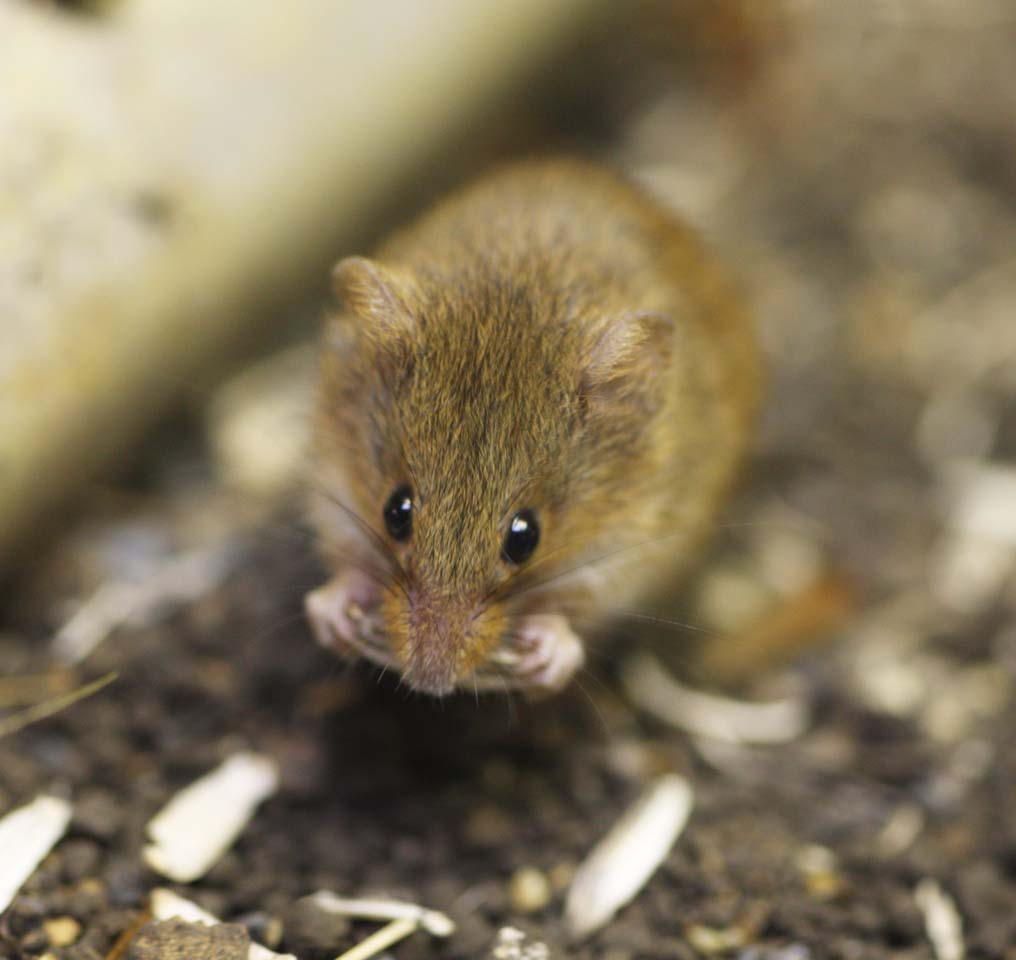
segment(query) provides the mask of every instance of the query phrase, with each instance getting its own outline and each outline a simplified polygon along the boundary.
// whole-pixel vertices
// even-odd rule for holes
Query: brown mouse
[[[338,262],[332,278],[345,308],[328,322],[313,428],[311,517],[335,576],[306,597],[309,618],[322,644],[397,669],[410,687],[433,694],[501,686],[547,692],[562,688],[585,661],[585,638],[609,622],[611,612],[646,602],[668,588],[710,525],[740,461],[759,392],[759,359],[747,320],[714,261],[676,217],[620,176],[586,163],[560,161],[526,163],[488,175],[443,202],[384,245],[373,260],[351,257]]]

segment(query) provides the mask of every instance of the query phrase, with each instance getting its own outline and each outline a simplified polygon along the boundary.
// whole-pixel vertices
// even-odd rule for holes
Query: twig
[[[418,920],[404,918],[394,920],[339,956],[336,960],[368,960],[416,931],[419,927]]]
[[[107,954],[104,960],[120,960],[125,954],[138,933],[152,918],[151,911],[146,909],[131,922],[129,926],[122,931]]]
[[[114,671],[94,681],[66,694],[42,702],[0,721],[0,738],[10,735],[32,724],[62,711],[75,703],[92,695],[112,683],[118,677],[118,673]]]

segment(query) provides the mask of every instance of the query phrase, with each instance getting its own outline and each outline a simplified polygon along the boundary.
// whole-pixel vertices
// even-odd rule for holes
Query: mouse
[[[330,578],[305,596],[305,609],[317,642],[344,657],[369,660],[424,694],[500,689],[544,696],[562,690],[585,665],[589,643],[607,631],[614,613],[666,598],[707,534],[744,458],[761,392],[761,361],[747,312],[717,259],[679,217],[619,172],[577,158],[523,161],[489,173],[452,194],[384,242],[370,257],[347,256],[331,272],[339,307],[325,322],[309,449],[308,512]]]

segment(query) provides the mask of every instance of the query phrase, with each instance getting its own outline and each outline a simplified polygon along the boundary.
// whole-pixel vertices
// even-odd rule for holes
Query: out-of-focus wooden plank
[[[80,16],[15,0],[0,0],[0,558],[53,504],[119,454],[195,375],[236,348],[256,316],[318,277],[357,223],[439,144],[462,135],[511,85],[545,59],[602,6],[602,0],[474,0],[280,3],[275,0],[126,0],[103,14]]]

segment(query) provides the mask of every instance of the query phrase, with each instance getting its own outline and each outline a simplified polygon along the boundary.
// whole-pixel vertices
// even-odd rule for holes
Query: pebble
[[[43,929],[49,944],[54,947],[64,947],[75,943],[81,935],[81,925],[71,916],[61,916],[46,920],[43,925]]]
[[[509,886],[509,894],[512,907],[517,911],[523,913],[532,913],[544,909],[550,901],[552,892],[550,881],[545,873],[535,867],[522,867],[512,875]]]
[[[262,911],[258,911],[245,914],[239,917],[235,918],[234,922],[245,927],[253,940],[272,949],[276,948],[282,940],[284,929],[283,921],[278,917]]]
[[[93,914],[103,912],[108,904],[107,890],[105,884],[97,878],[85,878],[68,892],[66,904],[68,912],[77,916],[86,917]]]

